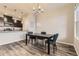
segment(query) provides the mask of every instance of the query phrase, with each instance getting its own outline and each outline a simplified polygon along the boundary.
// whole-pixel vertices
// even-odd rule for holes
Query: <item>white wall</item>
[[[73,44],[74,34],[74,13],[73,15],[74,11],[74,7],[73,4],[70,4],[64,7],[61,7],[55,10],[50,11],[52,10],[47,11],[47,13],[41,13],[38,19],[38,24],[39,22],[40,26],[38,26],[38,32],[45,31],[48,33],[59,33],[59,37],[58,41],[67,43],[72,44]]]
[[[23,23],[23,31],[31,31],[35,32],[35,20],[32,14],[30,14],[30,15],[24,18]]]
[[[37,32],[46,31],[48,33],[59,33],[59,37],[58,41],[61,42],[68,43],[69,44],[73,44],[74,36],[74,4],[68,4],[62,7],[60,7],[56,9],[51,9],[53,8],[49,9],[48,6],[45,11],[38,16],[38,22],[37,20],[38,27],[37,28]],[[23,21],[27,23],[24,24],[27,24],[28,20],[29,22],[31,18],[27,17],[27,20]],[[29,17],[31,15],[30,13]],[[26,26],[27,28],[27,25]]]

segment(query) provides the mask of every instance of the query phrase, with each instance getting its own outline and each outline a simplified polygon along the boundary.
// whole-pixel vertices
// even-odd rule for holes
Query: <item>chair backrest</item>
[[[46,34],[46,32],[41,32],[41,34]]]
[[[53,37],[53,42],[56,42],[57,39],[59,34],[57,32]]]
[[[51,41],[56,42],[57,39],[59,34],[57,33],[55,34],[54,34],[50,40]],[[53,39],[52,40],[52,38],[53,38]]]
[[[33,32],[28,32],[28,34],[33,34]]]

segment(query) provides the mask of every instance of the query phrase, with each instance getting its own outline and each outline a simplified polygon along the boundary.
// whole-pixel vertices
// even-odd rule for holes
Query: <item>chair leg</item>
[[[38,46],[38,40],[37,38],[36,43]]]
[[[45,50],[46,48],[46,42],[45,44]]]
[[[44,46],[44,40],[42,40],[42,46]]]
[[[56,46],[56,52],[57,50],[57,44]]]
[[[56,44],[53,44],[53,52],[54,54],[57,50],[57,48]]]
[[[34,39],[34,43],[36,43],[36,39]]]
[[[33,39],[31,39],[31,44],[33,44]]]
[[[28,41],[29,44],[30,40],[30,38]]]
[[[37,44],[37,38],[34,39],[34,44]]]

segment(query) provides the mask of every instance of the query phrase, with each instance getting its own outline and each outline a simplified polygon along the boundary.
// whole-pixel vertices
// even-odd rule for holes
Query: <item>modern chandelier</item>
[[[38,22],[37,22],[39,14],[44,12],[44,8],[43,10],[39,4],[38,2],[36,5],[36,7],[33,7],[33,14],[35,22],[35,32],[37,32]]]
[[[42,9],[40,5],[38,4],[40,3],[37,3],[35,8],[33,5],[33,11],[35,14],[37,13],[41,13],[45,10],[43,9]]]

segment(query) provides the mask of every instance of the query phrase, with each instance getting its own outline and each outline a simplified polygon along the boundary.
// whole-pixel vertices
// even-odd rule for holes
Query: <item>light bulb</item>
[[[42,13],[44,10],[45,9],[41,9]]]
[[[41,9],[40,5],[38,8]]]
[[[33,7],[33,10],[35,10],[35,7]]]
[[[4,14],[7,15],[9,14],[5,12]]]

